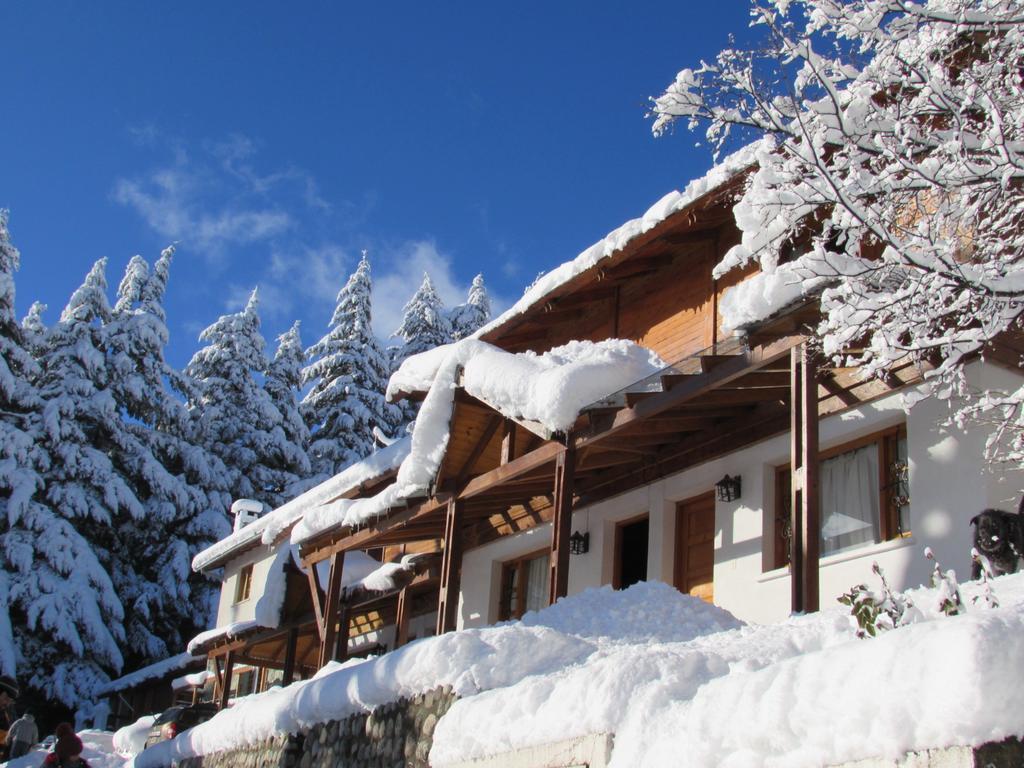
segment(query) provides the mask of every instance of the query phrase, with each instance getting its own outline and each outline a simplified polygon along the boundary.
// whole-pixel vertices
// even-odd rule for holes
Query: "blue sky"
[[[670,82],[678,69],[714,55],[733,32],[744,35],[750,5],[742,1],[484,3],[44,2],[0,6],[0,71],[4,72],[0,206],[11,209],[11,231],[23,258],[17,281],[19,315],[36,299],[50,305],[45,319],[52,323],[96,257],[106,256],[112,292],[133,253],[152,261],[169,242],[179,245],[168,292],[169,360],[180,367],[197,348],[197,332],[260,286],[263,327],[272,353],[275,336],[300,318],[306,346],[325,331],[335,295],[365,247],[375,270],[377,331],[386,337],[426,268],[449,305],[462,300],[473,275],[481,271],[498,307],[514,301],[537,274],[564,261],[711,165],[711,156],[686,130],[655,140],[644,114],[647,100]]]

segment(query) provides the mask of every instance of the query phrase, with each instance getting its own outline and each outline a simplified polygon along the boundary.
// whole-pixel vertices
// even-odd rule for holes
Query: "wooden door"
[[[677,503],[675,562],[675,586],[682,592],[702,599],[709,603],[713,602],[713,581],[715,522],[715,504],[714,491]]]

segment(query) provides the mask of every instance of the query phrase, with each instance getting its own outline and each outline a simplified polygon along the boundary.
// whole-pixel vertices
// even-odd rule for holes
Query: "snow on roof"
[[[447,450],[456,387],[460,384],[464,390],[511,419],[536,421],[552,432],[568,429],[585,406],[663,368],[666,364],[654,353],[630,341],[613,339],[598,342],[574,341],[539,355],[533,352],[510,353],[472,337],[406,361],[392,377],[388,392],[428,389],[411,436],[411,450],[399,468],[395,481],[373,497],[353,500],[343,499],[307,511],[291,532],[293,543],[301,543],[331,528],[360,525],[408,499],[427,494]]]
[[[849,610],[840,606],[775,624],[742,626],[727,613],[658,583],[642,583],[619,593],[606,588],[586,591],[516,622],[422,639],[381,657],[248,698],[204,724],[141,754],[136,768],[171,764],[171,760],[237,747],[282,732],[296,732],[315,723],[336,719],[442,685],[449,685],[461,697],[437,725],[429,764],[440,767],[479,757],[595,733],[615,733],[611,768],[644,765],[760,765],[821,766],[876,757],[895,759],[910,751],[983,743],[1024,734],[1020,713],[1024,707],[1024,573],[993,580],[999,608],[971,600],[983,591],[978,581],[960,585],[967,614],[947,618],[939,608],[940,589],[912,590],[917,622],[868,639],[858,639]]]
[[[361,484],[377,478],[398,467],[408,454],[411,446],[411,439],[407,437],[399,440],[352,465],[336,475],[284,504],[261,518],[197,554],[193,560],[193,570],[200,571],[223,564],[224,559],[259,542],[269,546],[307,511],[351,490]]]
[[[575,259],[564,263],[539,278],[513,306],[473,334],[473,338],[479,338],[500,327],[513,318],[524,313],[553,291],[622,249],[634,238],[645,233],[666,219],[724,184],[751,166],[759,149],[769,145],[774,146],[772,138],[768,137],[754,142],[733,153],[714,166],[702,177],[691,181],[682,192],[672,191],[660,199],[640,217],[626,222],[579,254]]]
[[[205,669],[197,672],[179,677],[171,681],[171,686],[173,690],[179,690],[187,688],[196,688],[204,686],[207,682],[215,677],[214,673]]]
[[[210,644],[223,639],[229,639],[259,629],[279,627],[287,589],[286,561],[290,558],[301,568],[295,546],[285,542],[278,545],[273,562],[267,572],[267,577],[255,606],[253,619],[234,622],[199,633],[188,644],[187,648],[190,653],[199,652]],[[367,577],[380,567],[380,562],[361,551],[353,551],[346,554],[342,578],[342,587],[348,587]],[[321,583],[326,583],[327,573],[323,569],[329,569],[329,562],[325,560],[318,564]]]
[[[201,656],[195,656],[187,652],[171,657],[142,668],[111,681],[97,689],[96,696],[101,697],[131,688],[150,680],[157,680],[184,669],[193,664],[202,664],[206,659]]]
[[[723,330],[741,329],[767,319],[803,297],[819,292],[826,285],[840,275],[857,268],[849,259],[838,254],[828,254],[827,258],[814,254],[806,254],[790,262],[763,271],[726,290],[720,299],[719,309]]]

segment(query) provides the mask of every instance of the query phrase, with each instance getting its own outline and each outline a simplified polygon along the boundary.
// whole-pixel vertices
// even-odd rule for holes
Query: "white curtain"
[[[526,592],[525,611],[539,610],[547,606],[549,595],[549,556],[546,554],[528,561],[526,568]]]
[[[878,445],[874,444],[857,450],[844,453],[820,463],[821,514],[822,526],[822,555],[827,555],[879,540],[879,507],[880,499]]]

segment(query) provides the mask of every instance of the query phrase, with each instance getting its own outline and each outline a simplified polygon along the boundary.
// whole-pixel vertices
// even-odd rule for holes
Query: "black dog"
[[[975,526],[974,537],[974,546],[980,554],[986,557],[991,565],[994,576],[1018,572],[1018,560],[1024,553],[1024,518],[1019,510],[1017,514],[995,509],[985,509],[969,521]],[[975,561],[972,566],[972,579],[978,579],[981,575],[981,565]],[[1020,505],[1024,509],[1024,498]]]

